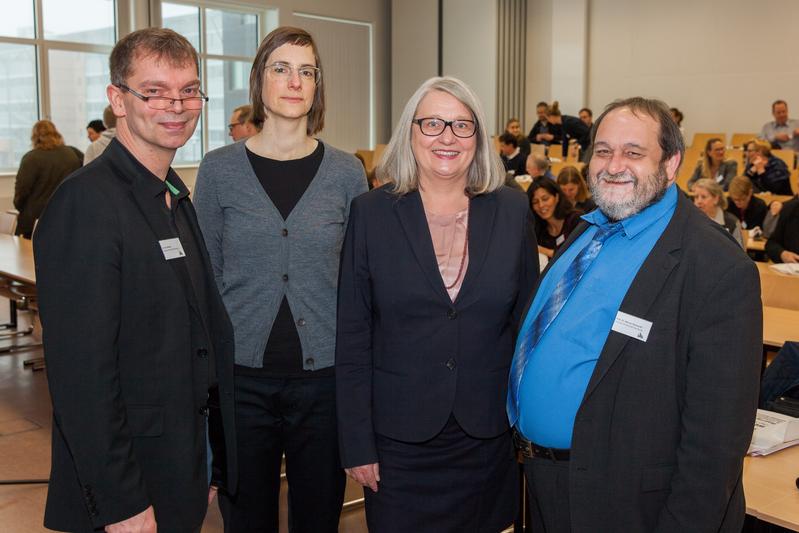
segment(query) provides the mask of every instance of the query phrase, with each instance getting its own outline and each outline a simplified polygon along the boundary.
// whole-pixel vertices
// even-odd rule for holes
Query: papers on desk
[[[795,263],[781,263],[779,264],[773,264],[769,266],[769,268],[781,274],[796,276],[799,276],[799,264]]]
[[[758,409],[751,443],[747,453],[756,456],[763,456],[791,446],[799,444],[799,419],[767,410]]]

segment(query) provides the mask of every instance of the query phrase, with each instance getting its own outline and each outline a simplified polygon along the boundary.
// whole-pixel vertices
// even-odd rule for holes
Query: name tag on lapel
[[[163,254],[166,260],[170,260],[183,257],[186,255],[179,238],[168,239],[160,240],[159,243]]]
[[[555,242],[556,246],[559,246],[565,242],[565,237],[562,235],[561,235],[557,237]]]
[[[611,329],[619,333],[623,334],[641,341],[646,342],[653,323],[626,313],[618,311]]]

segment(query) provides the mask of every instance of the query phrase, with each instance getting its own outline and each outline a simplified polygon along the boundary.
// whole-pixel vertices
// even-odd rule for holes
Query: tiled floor
[[[12,480],[48,477],[50,464],[51,409],[46,374],[42,371],[35,372],[23,367],[23,360],[41,356],[41,350],[37,349],[0,355],[0,480]],[[43,512],[47,488],[44,484],[30,485],[0,485],[0,533],[34,533],[46,531],[42,526]],[[358,506],[352,509],[343,511],[340,523],[340,533],[363,533],[367,531],[362,507]],[[201,533],[214,533],[223,531],[221,518],[215,502],[210,508]],[[362,497],[360,489],[350,483],[347,488],[346,501]],[[0,323],[4,323],[9,315],[6,300],[0,299]],[[281,512],[285,515],[285,490],[281,498]],[[286,520],[281,520],[281,533],[287,532]],[[31,341],[30,336],[17,341],[20,345]],[[0,339],[0,346],[10,344]],[[22,312],[21,321],[26,318]]]

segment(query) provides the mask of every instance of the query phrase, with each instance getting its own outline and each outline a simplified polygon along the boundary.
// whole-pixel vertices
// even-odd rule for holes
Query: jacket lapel
[[[430,285],[438,296],[449,302],[450,300],[439,271],[431,236],[420,195],[417,190],[400,197],[394,204],[395,211],[414,255]]]
[[[496,197],[492,194],[477,195],[470,199],[469,208],[468,233],[468,249],[469,261],[462,285],[455,301],[463,301],[462,295],[469,293],[477,283],[478,278],[487,256],[490,245],[496,211]]]
[[[646,318],[671,273],[679,263],[682,237],[689,216],[688,201],[680,193],[674,215],[665,230],[641,266],[618,310],[637,317]],[[583,403],[590,396],[624,349],[628,342],[632,342],[628,336],[611,331],[604,346],[588,384]]]

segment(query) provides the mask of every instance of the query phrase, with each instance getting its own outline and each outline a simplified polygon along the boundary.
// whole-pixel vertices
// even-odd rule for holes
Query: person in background
[[[694,183],[700,179],[711,179],[717,182],[721,186],[724,191],[728,190],[730,182],[737,174],[737,162],[732,160],[725,160],[725,149],[724,142],[718,138],[712,138],[707,141],[702,158],[698,163],[692,175],[689,179],[687,183],[690,192]]]
[[[593,125],[593,114],[590,108],[585,107],[579,111],[578,116],[583,123],[590,129]]]
[[[270,32],[260,44],[250,72],[250,93],[254,123],[263,124],[261,131],[244,140],[208,152],[199,167],[194,195],[197,213],[222,297],[231,317],[235,334],[235,390],[238,463],[242,465],[237,495],[221,493],[220,506],[227,531],[277,531],[279,527],[279,496],[281,484],[281,459],[285,455],[292,532],[305,533],[336,533],[347,481],[339,459],[334,362],[336,331],[336,301],[340,255],[352,199],[368,190],[364,168],[355,157],[315,138],[325,124],[325,74],[315,41],[306,30],[285,25]]]
[[[90,142],[95,142],[100,136],[100,135],[106,128],[103,120],[96,119],[89,122],[86,128],[87,133],[87,137]]]
[[[576,117],[562,114],[559,108],[559,104],[556,100],[548,107],[547,116],[548,123],[560,128],[562,141],[562,154],[568,154],[569,142],[573,140],[579,144],[581,152],[581,159],[586,161],[589,154],[588,148],[590,144],[590,128],[583,121]]]
[[[589,190],[580,170],[573,166],[566,166],[558,174],[556,181],[562,192],[576,210],[587,213],[596,208],[596,205],[591,198]]]
[[[533,180],[527,192],[531,200],[531,207],[534,214],[535,232],[538,245],[538,251],[551,259],[559,247],[563,244],[580,221],[580,212],[576,211],[566,196],[554,181],[546,179]]]
[[[670,111],[670,115],[674,121],[677,125],[681,134],[684,135],[685,133],[682,123],[684,119],[684,115],[681,110],[675,107],[671,107],[669,111]]]
[[[758,269],[728,234],[700,212],[674,185],[684,150],[682,135],[664,103],[638,97],[612,102],[595,121],[588,182],[599,209],[585,215],[537,286],[522,323],[511,372],[507,409],[527,481],[531,530],[551,532],[740,532],[744,522],[743,459],[750,443],[757,405],[762,349],[762,310]]]
[[[799,196],[794,196],[792,199],[784,203],[774,230],[766,242],[765,248],[767,256],[775,263],[799,263]]]
[[[499,137],[500,151],[500,156],[506,171],[515,173],[513,175],[523,175],[526,170],[526,163],[527,155],[523,154],[518,146],[518,142],[516,137],[509,133],[504,133]]]
[[[555,177],[551,171],[551,163],[547,156],[536,153],[532,153],[527,156],[525,163],[525,172],[534,180],[541,178],[545,178],[554,181]]]
[[[238,142],[239,140],[246,139],[256,134],[261,128],[261,124],[256,124],[253,120],[252,106],[248,104],[237,107],[233,110],[228,127],[228,133],[234,142]]]
[[[128,33],[116,43],[109,57],[111,83],[105,91],[118,119],[117,136],[97,160],[73,173],[55,192],[38,225],[34,242],[37,290],[53,411],[51,472],[43,525],[49,529],[83,533],[102,531],[110,533],[198,532],[217,490],[236,490],[236,466],[233,400],[233,330],[216,286],[187,187],[170,166],[176,152],[192,136],[207,98],[200,88],[198,53],[186,38],[169,29],[149,28]],[[210,439],[214,462],[209,466],[206,445]]]
[[[83,165],[87,164],[98,157],[104,151],[111,141],[116,135],[116,128],[117,118],[114,113],[112,106],[108,105],[105,109],[103,115],[103,121],[106,128],[98,138],[89,145],[83,158]]]
[[[790,174],[786,163],[772,154],[770,144],[763,140],[753,140],[746,144],[746,166],[745,175],[750,178],[757,190],[763,192],[770,192],[777,195],[793,195],[790,184]]]
[[[790,149],[795,151],[799,150],[799,120],[789,118],[787,103],[783,100],[775,100],[772,105],[772,115],[774,120],[764,124],[759,137],[768,141],[773,149]]]
[[[746,246],[743,239],[741,224],[738,218],[727,210],[728,202],[723,190],[715,180],[707,178],[702,178],[694,183],[694,204],[712,220],[726,229],[740,245],[744,250]]]
[[[31,134],[32,149],[22,157],[16,176],[13,202],[14,206],[19,212],[16,230],[16,235],[20,235],[27,239],[31,238],[35,222],[43,211],[53,193],[64,178],[81,166],[83,154],[73,147],[65,145],[62,136],[50,120],[40,120],[34,124]]]
[[[512,117],[506,122],[505,131],[504,133],[508,133],[516,137],[518,146],[522,154],[526,155],[530,153],[531,149],[529,139],[523,134],[520,122],[518,118]]]
[[[548,123],[548,104],[545,102],[539,102],[536,107],[537,119],[528,135],[528,140],[533,144],[540,144],[548,146],[552,144],[558,144],[562,142],[561,127]]]
[[[503,406],[509,364],[516,336],[516,321],[538,276],[538,261],[530,214],[523,195],[502,186],[504,172],[485,128],[485,119],[476,96],[462,81],[448,77],[427,79],[405,105],[377,173],[389,183],[354,200],[342,254],[336,353],[337,400],[342,462],[351,478],[364,486],[367,525],[372,533],[500,532],[513,521],[518,497],[518,465],[514,457]]]
[[[740,219],[742,229],[749,230],[759,226],[763,236],[767,239],[773,231],[783,206],[782,202],[774,201],[768,205],[761,199],[753,195],[753,186],[748,177],[741,175],[732,179],[728,190],[729,202],[726,210]]]

